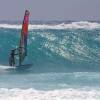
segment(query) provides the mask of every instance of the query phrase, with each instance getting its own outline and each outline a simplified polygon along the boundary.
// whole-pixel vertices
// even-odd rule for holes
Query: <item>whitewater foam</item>
[[[53,90],[45,91],[39,90],[35,90],[31,88],[32,89],[25,89],[27,90],[20,89],[14,88],[16,89],[11,89],[1,88],[0,91],[0,100],[85,100],[83,99],[88,100],[99,100],[100,96],[100,91],[98,90],[86,90],[82,89],[84,90],[74,89],[69,89]]]
[[[6,69],[13,68],[15,67],[8,66],[0,65],[0,69]]]
[[[63,23],[54,25],[51,25],[47,24],[49,25],[45,24],[37,24],[39,25],[31,24],[29,25],[29,29],[99,29],[100,28],[100,24],[95,22],[82,21],[80,22],[72,22],[67,24]],[[0,24],[0,28],[6,28],[17,29],[21,29],[22,27],[22,25],[20,25],[14,24],[16,25],[12,24],[14,25],[8,24]]]

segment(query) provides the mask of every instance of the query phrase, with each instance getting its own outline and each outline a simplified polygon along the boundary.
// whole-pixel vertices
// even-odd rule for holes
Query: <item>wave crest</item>
[[[48,24],[37,24],[39,25],[31,24],[29,25],[29,29],[99,29],[100,28],[100,24],[95,22],[81,21],[79,22],[72,22],[67,24],[63,23],[54,25]],[[0,24],[0,28],[4,28],[17,29],[21,29],[22,25],[13,24],[15,25],[7,24]]]

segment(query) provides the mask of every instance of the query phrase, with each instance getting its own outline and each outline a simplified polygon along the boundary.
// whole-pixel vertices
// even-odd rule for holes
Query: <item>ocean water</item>
[[[21,27],[21,24],[12,23],[6,23],[0,24],[0,100],[85,100],[100,100],[100,23],[98,22],[90,22],[86,21],[82,22],[72,22],[66,23],[62,22],[58,23],[42,23],[34,24],[34,23],[29,25],[28,47],[28,54],[23,64],[31,64],[32,62],[32,66],[25,65],[27,66],[20,68],[12,68],[12,67],[8,65],[9,54],[11,49],[13,49],[17,47],[19,43]],[[18,63],[18,59],[16,56],[16,64]]]

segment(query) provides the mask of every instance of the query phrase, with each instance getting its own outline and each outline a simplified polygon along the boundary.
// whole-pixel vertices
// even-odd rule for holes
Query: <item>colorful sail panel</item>
[[[27,54],[27,41],[28,33],[28,29],[29,15],[29,11],[27,9],[25,12],[22,28],[21,33],[21,37],[19,47],[19,64],[21,64],[22,63],[24,59]]]

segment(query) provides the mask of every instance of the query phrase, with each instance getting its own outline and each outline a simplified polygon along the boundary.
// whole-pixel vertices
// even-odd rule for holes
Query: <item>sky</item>
[[[0,21],[4,20],[15,21],[19,21],[17,20],[21,21],[23,18],[24,13],[27,8],[30,12],[30,20],[38,21],[40,20],[44,21],[57,20],[71,20],[78,21],[95,20],[99,21],[100,19],[100,0],[0,0]]]

